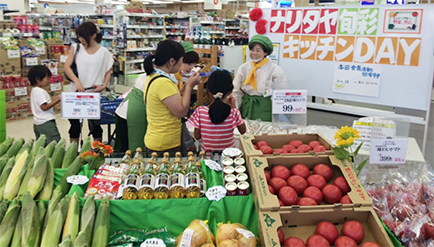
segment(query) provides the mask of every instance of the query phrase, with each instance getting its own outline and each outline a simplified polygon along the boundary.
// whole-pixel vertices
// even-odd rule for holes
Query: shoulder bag
[[[76,62],[76,57],[80,49],[80,45],[78,42],[77,47],[77,48],[74,55],[74,59],[73,62],[70,67],[76,77],[78,78],[78,73],[77,66],[75,60]],[[64,74],[64,75],[67,80],[72,81],[68,76],[65,71]]]

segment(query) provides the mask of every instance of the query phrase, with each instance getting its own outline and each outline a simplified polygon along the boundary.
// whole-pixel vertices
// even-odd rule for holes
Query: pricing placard
[[[61,83],[51,83],[50,86],[50,90],[53,91],[60,91],[62,90],[62,86]]]
[[[28,94],[27,89],[27,87],[21,87],[17,88],[14,88],[15,97],[16,96],[26,96]]]
[[[216,171],[220,171],[222,170],[222,166],[218,163],[212,160],[208,159],[204,160],[205,165],[209,167],[211,169]]]
[[[142,247],[166,247],[166,245],[162,239],[154,238],[149,238],[151,239],[147,239],[139,246]]]
[[[10,58],[20,58],[20,50],[7,50],[7,57]]]
[[[38,64],[38,58],[36,57],[32,57],[28,58],[25,58],[26,64],[26,66],[33,66]]]
[[[74,175],[67,177],[67,182],[74,185],[81,185],[86,184],[89,180],[90,179],[86,176],[82,175]]]
[[[404,164],[406,159],[408,139],[371,139],[370,159],[369,160],[370,164],[391,165]]]
[[[68,57],[68,55],[60,55],[60,60],[59,58],[60,62],[61,63],[65,63]]]
[[[46,52],[45,46],[38,46],[40,47],[35,47],[35,49],[36,53],[40,55],[44,55]]]
[[[307,110],[307,90],[273,90],[272,107],[272,114],[306,114]]]
[[[219,185],[218,186],[214,186],[208,189],[205,194],[208,199],[209,200],[213,200],[218,201],[226,196],[227,191],[223,186]]]
[[[100,93],[72,93],[62,92],[61,99],[61,114],[62,118],[75,119],[100,119]]]

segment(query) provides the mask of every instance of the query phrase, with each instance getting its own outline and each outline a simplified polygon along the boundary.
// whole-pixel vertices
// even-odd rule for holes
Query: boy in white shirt
[[[57,97],[52,101],[47,91],[43,88],[49,85],[52,73],[48,68],[42,65],[37,65],[30,68],[28,75],[29,82],[33,87],[31,91],[31,108],[33,116],[34,124],[34,130],[37,140],[43,133],[46,137],[46,143],[50,143],[52,140],[56,140],[58,142],[61,138],[55,121],[56,117],[53,107],[60,102],[60,96]]]

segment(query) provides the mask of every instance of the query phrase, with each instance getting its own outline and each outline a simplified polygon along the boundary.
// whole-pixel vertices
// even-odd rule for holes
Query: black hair
[[[28,74],[28,78],[30,82],[31,86],[33,86],[37,85],[38,81],[40,81],[44,79],[47,76],[51,77],[52,73],[51,72],[46,66],[42,65],[35,65],[30,68]]]
[[[251,43],[250,43],[248,47],[249,47],[249,50],[252,50],[253,49],[255,45],[257,45],[261,46],[261,47],[266,54],[268,55],[270,54],[268,48],[264,45],[258,42],[253,42]]]
[[[90,44],[92,35],[96,34],[95,40],[98,44],[99,43],[102,41],[102,34],[98,27],[93,23],[91,22],[85,22],[83,23],[77,27],[76,32],[77,37],[80,37],[84,39],[88,45]]]
[[[210,76],[207,82],[207,89],[212,95],[216,95],[218,93],[222,93],[223,95],[221,98],[217,97],[214,101],[209,107],[209,116],[212,123],[217,124],[224,122],[229,115],[231,111],[231,106],[223,102],[222,99],[227,96],[227,94],[231,92],[234,87],[232,83],[232,76],[226,71],[214,71]]]
[[[180,43],[170,40],[163,40],[158,43],[158,47],[153,55],[149,55],[145,58],[144,62],[144,66],[145,72],[149,75],[154,72],[154,65],[161,66],[165,64],[172,58],[176,61],[179,61],[184,55],[184,49]]]
[[[183,57],[183,63],[189,64],[194,63],[198,63],[199,61],[199,57],[198,53],[194,52],[196,51],[190,51],[192,52],[185,53],[185,55]]]

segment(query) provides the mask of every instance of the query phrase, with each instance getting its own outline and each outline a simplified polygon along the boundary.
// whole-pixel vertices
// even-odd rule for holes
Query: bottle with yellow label
[[[167,159],[163,158],[159,166],[155,181],[155,198],[158,199],[167,199],[169,196],[168,191],[169,193],[170,179],[170,175],[169,171],[170,165]]]
[[[153,167],[153,161],[152,159],[148,159],[146,164],[142,175],[140,179],[140,183],[139,190],[137,194],[139,199],[152,199],[154,196],[155,177],[155,173]]]
[[[128,174],[125,181],[124,186],[122,197],[125,200],[134,200],[138,198],[137,193],[138,192],[137,187],[139,180],[139,176],[136,174]]]
[[[125,153],[125,154],[119,163],[119,167],[123,168],[127,170],[129,170],[131,165],[131,161],[132,153],[130,150],[127,150]]]
[[[185,176],[183,164],[181,157],[181,153],[177,151],[175,160],[172,165],[172,169],[170,179],[170,184],[169,193],[171,198],[183,198],[185,195]]]
[[[200,183],[200,192],[201,196],[204,196],[206,192],[207,189],[205,176],[202,170],[202,161],[205,160],[205,155],[206,155],[205,151],[200,151],[199,156],[199,160],[197,163],[197,167],[199,171]]]
[[[186,186],[186,194],[187,198],[196,198],[200,197],[200,181],[199,170],[198,170],[196,165],[195,164],[194,156],[189,156],[187,161],[186,168],[186,176],[185,180]]]
[[[159,166],[158,157],[158,156],[157,152],[153,152],[151,155],[151,157],[153,161],[154,171],[157,171]]]

